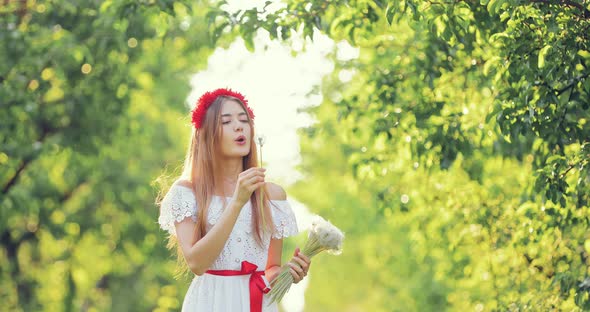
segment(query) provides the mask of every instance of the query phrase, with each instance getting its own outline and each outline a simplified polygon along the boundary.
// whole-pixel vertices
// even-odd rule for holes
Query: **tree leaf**
[[[395,16],[395,5],[391,3],[389,3],[385,11],[386,19],[389,25],[392,25],[394,14]]]
[[[546,45],[539,51],[538,58],[538,67],[540,68],[544,68],[545,66],[545,60],[548,53],[551,48],[551,45]]]

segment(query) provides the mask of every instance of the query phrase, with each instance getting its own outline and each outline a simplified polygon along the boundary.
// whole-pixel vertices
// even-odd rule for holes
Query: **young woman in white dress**
[[[170,234],[170,243],[178,247],[188,268],[196,275],[185,296],[182,311],[250,312],[278,311],[276,302],[271,304],[267,294],[272,280],[281,271],[282,238],[298,234],[296,221],[283,189],[278,185],[265,181],[265,169],[258,166],[253,123],[254,115],[243,95],[228,89],[218,89],[201,96],[192,112],[193,132],[184,165],[182,176],[173,184],[160,204],[159,225]],[[301,281],[307,274],[311,261],[297,249],[288,264],[295,283]]]

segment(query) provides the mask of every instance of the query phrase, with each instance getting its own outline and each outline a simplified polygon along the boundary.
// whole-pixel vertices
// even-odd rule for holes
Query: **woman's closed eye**
[[[230,119],[226,120],[224,120],[223,119],[222,124],[227,124],[231,123],[232,120]],[[249,120],[247,119],[240,119],[239,121],[243,123],[249,123]]]

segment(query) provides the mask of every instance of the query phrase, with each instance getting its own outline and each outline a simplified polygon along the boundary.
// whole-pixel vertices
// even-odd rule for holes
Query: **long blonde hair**
[[[221,110],[224,102],[230,100],[237,101],[246,112],[246,107],[239,99],[228,96],[218,96],[207,110],[200,129],[193,128],[184,163],[181,179],[190,181],[197,203],[197,222],[195,226],[195,233],[198,240],[206,234],[206,224],[208,209],[217,186],[222,183],[219,174],[222,170],[222,165],[219,160],[220,149],[219,144],[222,135],[221,118]],[[252,226],[256,241],[263,246],[263,231],[272,231],[272,223],[265,220],[272,220],[268,192],[265,186],[252,193],[250,200],[252,209]],[[249,124],[251,128],[250,147],[250,153],[243,157],[243,170],[257,166],[258,162],[253,121],[247,113]],[[182,257],[176,237],[169,235],[168,248],[177,250],[180,262]],[[264,192],[264,203],[260,203],[260,192]],[[264,212],[264,223],[261,217],[261,212]]]
[[[207,110],[201,129],[193,129],[190,142],[185,159],[183,171],[183,176],[191,182],[197,202],[198,211],[196,231],[198,240],[207,232],[205,227],[208,209],[215,189],[221,182],[218,175],[222,170],[219,160],[219,142],[221,138],[221,109],[224,102],[228,100],[232,100],[240,104],[242,108],[246,111],[244,104],[236,98],[225,96],[219,96]],[[268,216],[270,212],[266,187],[255,191],[251,196],[253,222],[252,225],[256,240],[262,245],[262,230],[261,209]],[[250,117],[246,114],[251,128],[250,147],[250,153],[243,157],[243,170],[258,166],[258,157],[256,148],[254,126]],[[264,192],[265,204],[259,204],[260,192]]]

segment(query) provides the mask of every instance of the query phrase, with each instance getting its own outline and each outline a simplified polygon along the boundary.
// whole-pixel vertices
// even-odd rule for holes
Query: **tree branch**
[[[37,153],[24,159],[15,173],[9,180],[2,188],[2,195],[6,195],[15,184],[22,173],[39,154]],[[51,128],[45,125],[41,125],[42,131],[40,138],[36,141],[40,142],[44,142],[47,138],[50,135],[62,129],[58,128]]]
[[[560,175],[560,179],[562,179],[573,169],[580,166],[584,166],[588,163],[588,159],[583,159],[578,162],[574,163],[568,165],[567,169],[562,173]]]
[[[554,90],[558,93],[556,94],[559,95],[571,88],[576,84],[582,80],[590,76],[590,72],[583,75],[579,76],[575,78],[568,84],[561,89],[557,90]]]
[[[566,85],[560,89],[557,89],[547,83],[548,82],[542,81],[536,81],[532,84],[535,86],[542,86],[547,88],[551,90],[550,91],[556,93],[554,94],[558,96],[560,95],[569,89],[573,87],[579,82],[584,79],[588,78],[590,76],[590,72],[583,75],[581,75],[575,78],[570,82]]]
[[[32,158],[25,158],[23,162],[20,165],[14,175],[10,178],[8,182],[2,189],[2,195],[6,195],[11,188],[15,185],[17,180],[26,167],[31,163],[34,158],[35,157],[30,157]]]

